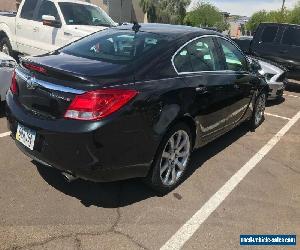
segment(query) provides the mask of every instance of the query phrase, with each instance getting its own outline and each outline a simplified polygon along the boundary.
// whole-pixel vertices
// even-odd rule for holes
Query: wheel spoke
[[[162,155],[162,158],[169,159],[171,159],[171,154],[168,152],[164,151]]]
[[[164,181],[167,185],[171,172],[171,168],[169,167],[165,177],[164,180]]]
[[[182,137],[182,132],[179,132],[177,136],[176,145],[176,147],[177,149],[180,144]]]
[[[176,182],[176,170],[174,166],[173,165],[172,172],[172,179],[171,180],[172,184]]]
[[[161,175],[168,169],[169,165],[169,164],[166,160],[166,162],[161,168],[161,172],[160,170]]]
[[[180,162],[177,160],[175,160],[175,165],[178,166],[178,167],[181,171],[184,170],[184,165]]]
[[[173,150],[175,146],[174,137],[172,136],[169,140],[170,148]]]
[[[187,149],[186,151],[180,152],[177,154],[177,157],[184,157],[188,155],[189,153],[189,152]]]

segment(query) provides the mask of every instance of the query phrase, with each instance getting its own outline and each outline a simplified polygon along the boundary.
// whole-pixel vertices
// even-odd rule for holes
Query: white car
[[[0,102],[6,101],[5,100],[5,98],[7,90],[8,90],[11,83],[12,76],[14,69],[17,64],[15,60],[11,57],[5,54],[0,52]]]
[[[276,63],[268,62],[264,60],[254,57],[247,56],[251,59],[249,60],[255,60],[259,63],[261,68],[259,71],[260,74],[264,76],[270,88],[270,90],[268,100],[280,99],[283,95],[283,93],[288,82],[287,75],[286,77],[287,70],[281,66],[277,65]]]
[[[0,13],[0,51],[13,56],[14,52],[21,54],[32,55],[39,55],[53,51],[71,42],[79,39],[92,33],[106,29],[109,27],[118,25],[99,7],[83,1],[73,0],[22,0],[17,13]]]

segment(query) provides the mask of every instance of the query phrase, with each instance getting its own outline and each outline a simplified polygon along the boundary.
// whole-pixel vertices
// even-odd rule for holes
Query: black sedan
[[[7,95],[7,111],[8,123],[12,136],[20,150],[39,163],[59,169],[69,179],[79,178],[95,181],[112,181],[142,176],[155,189],[161,192],[168,192],[179,184],[188,168],[191,152],[227,132],[244,121],[248,121],[253,129],[263,122],[266,97],[269,90],[265,81],[258,76],[255,63],[249,63],[242,51],[229,39],[216,32],[191,27],[153,24],[144,24],[140,26],[121,26],[96,33],[46,55],[24,58],[14,73],[10,90]]]

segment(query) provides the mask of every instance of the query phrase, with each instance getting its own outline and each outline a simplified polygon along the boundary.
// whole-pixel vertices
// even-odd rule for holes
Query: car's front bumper
[[[269,93],[268,100],[273,100],[279,98],[283,96],[283,93],[285,89],[287,82],[285,79],[283,82],[274,82],[268,83],[270,91]]]
[[[115,122],[104,122],[88,123],[62,119],[61,121],[45,120],[40,119],[29,114],[14,100],[14,96],[10,93],[7,94],[7,110],[8,126],[17,145],[24,153],[34,160],[48,166],[56,168],[80,178],[95,181],[111,181],[146,176],[151,165],[151,162],[154,156],[153,151],[147,148],[147,139],[143,130],[136,129],[135,123],[130,122],[130,128],[126,126],[125,119],[134,119],[129,117],[121,118]],[[29,149],[15,139],[18,123],[36,131],[36,138],[34,150]]]

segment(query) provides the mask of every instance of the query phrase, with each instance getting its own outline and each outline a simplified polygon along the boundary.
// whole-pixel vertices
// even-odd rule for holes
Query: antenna
[[[132,29],[135,33],[139,32],[139,31],[141,27],[141,26],[138,22],[134,22],[133,25]]]

